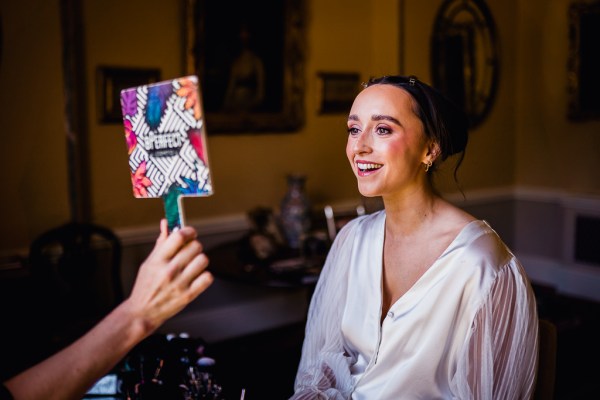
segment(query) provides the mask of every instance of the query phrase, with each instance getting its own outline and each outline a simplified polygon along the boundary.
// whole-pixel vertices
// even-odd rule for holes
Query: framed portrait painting
[[[304,123],[304,101],[305,19],[304,0],[281,0],[269,3],[268,7],[259,7],[253,2],[238,0],[219,2],[204,0],[185,0],[186,35],[185,56],[186,73],[199,76],[208,134],[218,133],[289,132],[299,129]]]

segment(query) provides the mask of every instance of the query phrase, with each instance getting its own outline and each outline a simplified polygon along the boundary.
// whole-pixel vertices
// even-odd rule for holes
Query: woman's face
[[[357,179],[360,193],[366,197],[376,196],[391,197],[418,190],[423,190],[427,181],[423,163],[428,160],[429,146],[430,141],[426,138],[422,122],[413,111],[413,99],[408,93],[397,87],[386,84],[376,84],[363,90],[355,99],[348,118],[348,139],[346,149],[347,156]]]

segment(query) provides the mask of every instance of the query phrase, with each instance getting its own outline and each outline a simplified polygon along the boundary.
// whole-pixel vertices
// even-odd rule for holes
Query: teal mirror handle
[[[162,196],[164,206],[165,214],[168,224],[168,232],[170,233],[184,226],[184,220],[183,205],[181,201],[183,196],[180,195],[177,190],[170,190]]]

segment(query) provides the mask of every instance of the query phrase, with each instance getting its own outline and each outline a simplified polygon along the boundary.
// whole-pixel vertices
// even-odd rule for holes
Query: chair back
[[[352,208],[344,207],[339,207],[335,208],[330,205],[325,205],[324,210],[327,226],[327,232],[330,240],[332,243],[337,234],[342,227],[351,220],[359,216],[372,213],[380,210],[384,208],[381,197],[375,197],[369,198],[362,196],[359,204]]]
[[[38,304],[49,329],[54,330],[54,334],[67,341],[83,333],[90,328],[124,299],[120,276],[121,252],[121,244],[119,239],[110,229],[90,223],[68,223],[42,234],[31,243],[29,259]],[[70,329],[72,334],[66,334]]]
[[[554,398],[556,370],[557,350],[557,330],[555,325],[549,320],[539,319],[539,346],[538,367],[534,395],[534,400],[550,400]]]
[[[336,236],[338,231],[347,223],[351,220],[357,217],[365,214],[365,209],[363,205],[359,205],[352,209],[345,209],[343,210],[335,209],[330,205],[324,205],[324,214],[326,219],[328,236],[332,243]]]

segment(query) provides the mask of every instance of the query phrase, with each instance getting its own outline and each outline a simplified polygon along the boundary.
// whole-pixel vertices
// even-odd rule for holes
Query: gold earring
[[[433,163],[431,160],[429,160],[424,164],[426,164],[425,171],[426,172],[428,172],[431,167]]]

